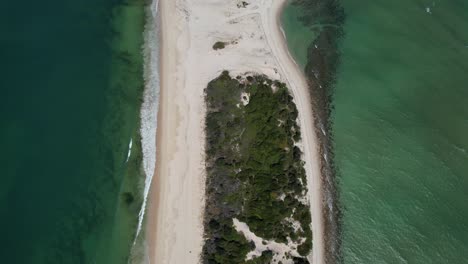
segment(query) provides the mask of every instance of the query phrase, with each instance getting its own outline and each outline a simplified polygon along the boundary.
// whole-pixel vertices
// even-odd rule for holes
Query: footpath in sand
[[[279,23],[279,13],[286,0],[244,0],[248,5],[242,5],[243,1],[209,0],[160,0],[161,31],[161,90],[158,126],[156,177],[153,182],[148,227],[150,263],[165,264],[194,264],[199,262],[203,241],[203,228],[202,219],[204,207],[204,115],[204,90],[208,82],[220,75],[223,70],[227,70],[234,76],[248,72],[264,74],[270,78],[285,82],[290,89],[299,112],[299,122],[303,138],[301,146],[303,150],[308,183],[312,216],[313,246],[312,263],[317,264],[324,263],[323,225],[322,210],[322,195],[317,141],[313,125],[313,119],[307,84],[302,72],[289,55]],[[213,50],[213,44],[218,41],[228,43],[224,49]]]

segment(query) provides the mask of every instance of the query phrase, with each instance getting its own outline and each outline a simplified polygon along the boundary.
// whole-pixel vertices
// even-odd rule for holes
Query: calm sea
[[[334,110],[332,114],[335,156],[343,215],[342,224],[342,254],[344,263],[422,263],[468,263],[466,255],[468,247],[468,76],[468,2],[461,0],[440,1],[424,0],[395,1],[373,0],[355,1],[341,0],[346,16],[344,28],[345,35],[340,44],[341,61],[337,74],[333,100]],[[283,16],[283,20],[294,26],[294,8],[289,8]],[[283,22],[289,40],[291,34],[302,31],[297,28],[290,28]],[[305,49],[310,43],[310,39],[303,45],[297,49]],[[296,57],[301,51],[292,52]]]
[[[0,89],[1,95],[0,114],[0,165],[2,169],[0,176],[0,225],[1,231],[0,254],[2,263],[28,264],[55,263],[126,263],[134,237],[141,197],[137,184],[141,179],[141,156],[139,132],[139,112],[143,87],[143,71],[141,51],[144,14],[143,1],[101,0],[48,0],[44,1],[4,1],[0,10],[0,59]],[[133,141],[131,156],[127,161],[131,139]]]

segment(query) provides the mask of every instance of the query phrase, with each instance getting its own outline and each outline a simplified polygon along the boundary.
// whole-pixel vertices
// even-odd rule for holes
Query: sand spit
[[[202,216],[204,208],[204,119],[205,113],[203,92],[209,81],[217,77],[224,70],[228,70],[232,76],[249,72],[266,75],[273,80],[279,80],[287,84],[290,89],[299,112],[299,122],[302,132],[303,140],[301,145],[304,155],[312,215],[313,247],[312,263],[324,263],[322,198],[319,161],[317,143],[310,104],[308,87],[304,76],[290,56],[279,26],[279,13],[286,0],[255,0],[237,1],[215,0],[160,0],[161,36],[161,95],[158,122],[156,177],[152,187],[151,202],[148,224],[150,255],[151,263],[165,264],[180,263],[199,263],[203,241]],[[217,42],[229,43],[223,48],[215,50],[213,45]]]

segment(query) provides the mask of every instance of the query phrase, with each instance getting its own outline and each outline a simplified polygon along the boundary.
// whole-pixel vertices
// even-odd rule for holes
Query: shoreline
[[[335,263],[340,262],[341,256],[341,228],[340,224],[342,215],[338,188],[336,180],[336,173],[334,167],[333,132],[331,126],[330,119],[332,107],[332,103],[330,98],[333,88],[337,65],[339,64],[340,56],[337,45],[343,35],[342,26],[344,21],[341,15],[343,11],[340,6],[333,6],[329,1],[318,10],[314,10],[327,12],[330,23],[336,24],[338,27],[330,27],[320,32],[311,43],[307,44],[307,62],[303,71],[306,77],[308,85],[312,111],[314,115],[314,122],[318,143],[320,161],[322,201],[323,229],[326,230],[327,235],[324,239],[325,249],[325,258],[327,262]]]
[[[157,167],[160,163],[161,151],[160,147],[158,147],[161,142],[161,127],[159,124],[162,120],[163,112],[163,99],[164,97],[162,88],[159,92],[159,104],[157,116],[158,119],[158,125],[156,129],[156,165],[154,174],[150,189],[149,195],[150,201],[148,204],[147,220],[146,227],[146,244],[148,255],[147,254],[148,262],[146,263],[151,263],[151,258],[155,253],[155,246],[156,242],[158,221],[157,220],[158,209],[160,188],[159,180],[160,176],[157,172]],[[163,44],[160,41],[159,50],[162,55]],[[162,70],[161,59],[159,65],[160,76],[162,76]],[[160,77],[160,83],[162,78]],[[158,20],[161,21],[160,17]]]
[[[257,5],[260,10],[240,10],[226,6],[222,3],[176,3],[166,0],[159,1],[160,38],[160,99],[158,116],[156,162],[155,176],[152,183],[148,211],[148,242],[150,263],[198,263],[203,243],[204,179],[204,109],[203,92],[206,85],[222,71],[227,70],[235,74],[250,72],[256,72],[287,83],[299,111],[299,119],[303,139],[301,145],[304,151],[304,161],[317,161],[319,147],[315,134],[312,111],[309,100],[309,92],[305,76],[289,54],[286,41],[281,31],[280,14],[287,1],[278,1],[270,2],[270,6]],[[305,168],[307,173],[309,196],[311,206],[313,238],[313,263],[324,263],[322,204],[319,162],[307,162]],[[202,14],[212,14],[211,19],[219,19],[228,22],[217,32],[219,25],[205,25]],[[236,41],[235,47],[230,46],[220,51],[214,51],[211,47],[216,40]],[[245,35],[238,34],[240,26],[246,31]],[[230,11],[234,14],[224,15],[226,10]]]
[[[290,62],[292,62],[291,69],[295,69],[298,79],[302,81],[301,85],[303,90],[295,92],[290,85],[290,89],[292,93],[298,109],[302,108],[302,111],[310,112],[307,119],[302,121],[309,121],[307,132],[309,132],[308,138],[315,142],[308,143],[316,146],[310,146],[309,153],[319,154],[321,144],[316,134],[317,129],[315,125],[315,117],[312,106],[309,90],[309,83],[304,71],[299,68],[299,66],[290,53],[287,43],[286,37],[281,22],[281,14],[289,1],[285,0],[277,7],[275,16],[276,20],[276,35],[280,40],[278,41]],[[311,177],[313,182],[308,178],[308,189],[310,197],[312,220],[313,244],[313,258],[312,263],[325,263],[326,250],[325,247],[325,235],[323,202],[324,196],[324,192],[322,182],[322,165],[319,156],[314,156],[309,159],[305,158],[305,160],[315,160],[314,168],[309,168],[314,170],[314,177],[308,173],[308,177]],[[298,98],[303,99],[304,105],[298,103]],[[301,124],[301,133],[305,134],[303,124]],[[310,151],[314,148],[318,151]]]
[[[159,1],[160,43],[160,104],[158,112],[157,149],[157,165],[155,169],[155,179],[151,196],[151,216],[148,222],[149,238],[148,242],[150,263],[198,263],[199,254],[195,251],[202,246],[202,230],[198,223],[201,218],[201,207],[197,205],[204,195],[200,191],[201,181],[196,177],[190,177],[194,171],[203,171],[202,163],[198,161],[200,153],[198,144],[194,144],[192,148],[188,147],[191,138],[202,138],[200,131],[192,121],[198,119],[197,114],[190,111],[189,105],[184,102],[185,91],[183,85],[185,77],[183,63],[179,62],[181,51],[185,48],[174,45],[184,33],[178,22],[179,17],[174,15],[177,11],[176,3],[172,1]],[[188,118],[192,113],[196,117]]]
[[[164,43],[162,40],[162,19],[160,14],[161,10],[159,0],[156,7],[158,10],[158,14],[155,20],[151,22],[161,24],[160,30],[157,32],[159,39],[159,46],[158,48],[160,57],[159,58],[159,79],[160,83],[159,98],[159,102],[157,116],[156,141],[156,164],[153,178],[149,193],[150,201],[148,205],[146,232],[147,262],[143,263],[153,263],[152,259],[155,254],[156,246],[158,219],[157,217],[158,213],[158,207],[160,199],[160,182],[159,180],[160,176],[157,169],[159,164],[161,163],[161,148],[159,147],[162,140],[161,136],[162,132],[161,125],[163,118],[163,110],[165,103],[163,99],[165,98],[163,89],[161,89],[161,85],[164,74],[163,73],[162,60],[161,56],[163,49]]]

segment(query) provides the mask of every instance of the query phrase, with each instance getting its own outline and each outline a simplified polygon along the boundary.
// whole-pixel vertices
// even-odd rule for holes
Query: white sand
[[[150,253],[151,263],[164,264],[190,264],[199,262],[203,239],[202,218],[204,203],[204,96],[203,91],[209,81],[215,78],[224,70],[229,70],[232,76],[249,72],[256,72],[285,82],[290,88],[299,112],[299,119],[303,140],[301,146],[303,150],[311,203],[313,238],[313,263],[323,263],[323,226],[321,213],[322,199],[317,141],[313,126],[313,119],[307,85],[301,71],[290,57],[279,27],[279,13],[285,0],[243,0],[250,3],[246,8],[237,8],[237,0],[160,0],[160,7],[162,27],[161,52],[161,95],[158,131],[158,158],[156,172],[152,193],[152,205],[149,219]],[[214,51],[211,46],[217,41],[229,42],[226,48]]]
[[[293,264],[293,262],[287,255],[298,257],[300,256],[297,251],[298,244],[293,242],[288,237],[288,243],[278,243],[274,241],[270,240],[266,240],[258,236],[252,232],[247,224],[238,220],[239,219],[234,218],[233,221],[234,228],[240,233],[242,233],[247,240],[254,243],[255,249],[247,254],[246,260],[261,256],[263,252],[268,250],[272,251],[273,255],[271,264],[276,264],[280,262],[284,264]],[[302,239],[301,243],[304,241]]]

